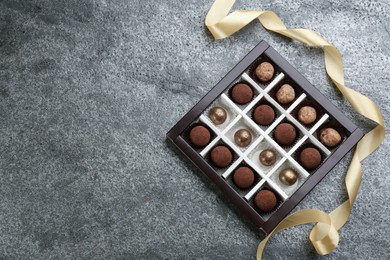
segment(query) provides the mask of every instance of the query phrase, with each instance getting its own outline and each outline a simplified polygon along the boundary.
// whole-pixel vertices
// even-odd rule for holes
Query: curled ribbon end
[[[310,234],[310,240],[316,251],[319,255],[326,255],[330,253],[338,246],[339,240],[339,235],[337,230],[332,223],[332,221],[329,216],[329,218],[330,224],[318,223],[312,230]]]

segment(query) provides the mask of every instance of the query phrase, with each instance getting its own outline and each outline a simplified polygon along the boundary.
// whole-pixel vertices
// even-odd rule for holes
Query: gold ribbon
[[[287,29],[279,17],[273,11],[255,11],[239,10],[228,14],[236,0],[216,0],[208,12],[205,22],[207,27],[216,39],[222,39],[229,36],[238,31],[255,19],[259,19],[261,23],[266,29],[299,41],[310,46],[320,46],[324,49],[325,65],[327,74],[335,85],[356,111],[365,117],[374,121],[378,124],[375,128],[366,134],[357,145],[345,178],[345,182],[349,198],[329,214],[319,210],[313,209],[308,209],[299,211],[285,218],[260,244],[257,251],[257,259],[261,259],[264,248],[267,242],[272,235],[287,228],[308,223],[317,223],[310,232],[310,240],[319,255],[325,255],[331,252],[337,247],[339,240],[338,230],[345,224],[348,219],[358,192],[362,177],[361,165],[360,162],[377,149],[384,139],[385,135],[385,128],[382,114],[378,106],[367,97],[344,85],[344,67],[341,55],[337,49],[318,34],[308,29]]]

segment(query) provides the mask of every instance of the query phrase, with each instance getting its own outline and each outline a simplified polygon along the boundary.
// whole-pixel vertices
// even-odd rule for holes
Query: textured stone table
[[[207,179],[165,140],[165,133],[252,48],[262,39],[266,40],[288,60],[358,125],[366,131],[375,126],[356,114],[331,85],[325,74],[322,52],[266,31],[255,21],[233,37],[222,41],[213,41],[204,26],[204,19],[212,1],[150,0],[66,0],[0,0],[0,259],[254,259],[260,235]],[[314,29],[339,48],[344,58],[347,85],[369,96],[381,106],[385,118],[389,118],[390,6],[389,1],[341,1],[280,0],[276,1],[238,1],[236,8],[271,9],[280,15],[288,27],[302,27]],[[341,241],[337,250],[322,259],[389,259],[389,187],[389,139],[363,165],[364,179],[352,216],[340,234]],[[310,225],[286,231],[272,238],[265,252],[265,259],[319,259],[307,239]],[[300,204],[300,209],[312,207],[330,211],[346,198],[343,180],[351,153]]]

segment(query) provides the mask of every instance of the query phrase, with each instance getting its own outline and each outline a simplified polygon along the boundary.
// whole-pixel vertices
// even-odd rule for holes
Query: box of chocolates
[[[240,212],[244,214],[266,235],[273,230],[276,226],[320,181],[363,136],[362,132],[293,67],[263,40],[246,56],[168,132],[167,137],[203,172],[215,183],[236,206]]]

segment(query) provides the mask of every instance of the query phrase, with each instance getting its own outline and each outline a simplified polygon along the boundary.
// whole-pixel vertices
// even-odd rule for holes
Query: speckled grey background
[[[66,0],[0,0],[0,259],[254,259],[260,236],[215,187],[189,161],[165,141],[165,133],[250,50],[264,38],[356,123],[366,131],[375,125],[355,114],[325,76],[322,51],[265,31],[256,21],[229,39],[215,42],[204,27],[204,19],[212,0],[137,0]],[[270,0],[264,1],[238,1],[234,8],[271,9],[281,16],[288,27],[302,27],[314,29],[339,48],[344,58],[347,85],[369,96],[381,106],[385,118],[389,118],[390,1],[350,1]],[[307,239],[310,225],[286,231],[272,238],[265,252],[265,259],[389,259],[389,187],[389,138],[381,147],[363,165],[364,179],[352,216],[340,235],[342,240],[336,251],[322,258],[316,255]],[[300,205],[300,209],[312,207],[330,211],[346,198],[343,179],[351,154],[349,154]]]

